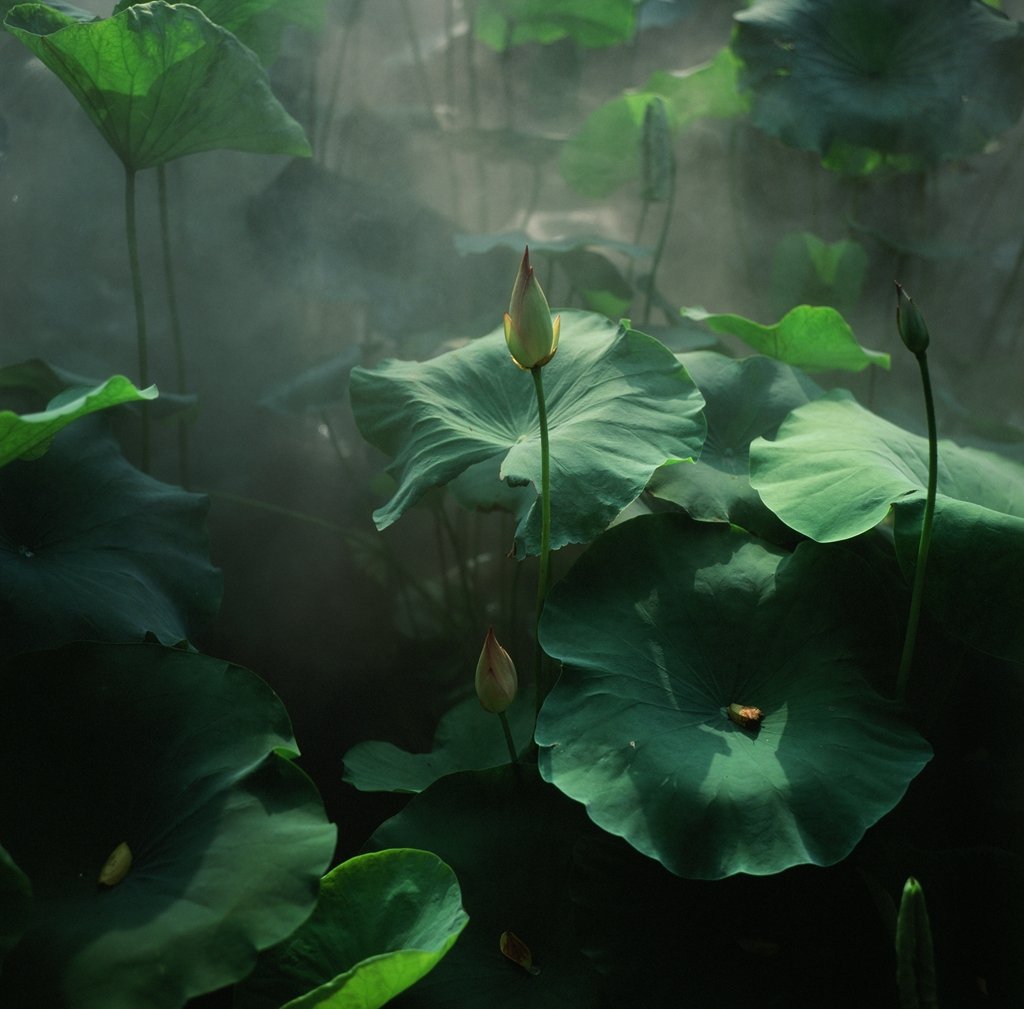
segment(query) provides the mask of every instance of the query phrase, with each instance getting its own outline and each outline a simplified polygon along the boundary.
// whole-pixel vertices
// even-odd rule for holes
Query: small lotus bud
[[[476,669],[475,682],[477,695],[483,708],[491,713],[503,713],[515,698],[517,691],[517,673],[513,662],[508,653],[498,642],[493,633],[493,629],[489,627]]]
[[[529,251],[527,246],[517,275],[508,310],[504,316],[504,328],[506,341],[513,360],[521,369],[526,370],[541,367],[550,361],[557,349],[560,326],[560,315],[552,319],[548,302],[529,262]]]
[[[907,348],[916,355],[920,355],[927,349],[930,339],[928,329],[923,316],[902,286],[897,281],[897,325],[900,336]]]
[[[933,944],[929,919],[922,887],[914,877],[909,877],[904,887],[898,912],[896,933],[897,977],[901,1006],[934,1007],[938,1004]]]

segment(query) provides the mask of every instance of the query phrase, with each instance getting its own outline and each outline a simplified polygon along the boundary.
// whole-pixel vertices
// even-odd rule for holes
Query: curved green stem
[[[535,633],[535,680],[537,687],[537,712],[550,689],[544,670],[544,656],[539,639],[539,625],[550,581],[550,544],[551,522],[550,489],[550,457],[547,413],[542,378],[542,367],[535,367],[530,371],[533,377],[538,408],[541,444],[541,512],[542,524],[537,597]]]
[[[136,320],[139,375],[139,383],[142,388],[149,387],[148,351],[145,310],[139,260],[136,219],[135,170],[125,165],[125,209],[126,233]],[[141,470],[148,474],[150,467],[150,419],[147,402],[142,402],[141,407],[142,429]]]
[[[935,506],[937,475],[937,436],[934,403],[927,362],[926,351],[917,354],[924,392],[928,429],[929,453],[929,468],[926,500],[919,544],[903,651],[897,678],[896,697],[903,704],[906,700],[921,609],[927,561],[930,545]]]
[[[503,711],[499,713],[499,717],[504,734],[506,743],[510,757],[511,762],[514,766],[519,764],[518,757],[511,732],[506,713]]]

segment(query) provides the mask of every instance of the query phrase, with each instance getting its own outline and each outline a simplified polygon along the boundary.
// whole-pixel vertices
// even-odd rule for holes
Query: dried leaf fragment
[[[510,931],[505,931],[500,935],[499,946],[502,954],[520,966],[530,974],[535,975],[540,973],[539,968],[533,966],[532,954],[528,946],[514,933]]]
[[[732,703],[726,708],[729,719],[742,728],[754,732],[758,730],[764,717],[763,712],[757,707]]]
[[[115,886],[123,880],[131,868],[132,860],[132,852],[126,841],[122,841],[112,852],[106,861],[99,875],[98,882],[101,886],[111,887]]]

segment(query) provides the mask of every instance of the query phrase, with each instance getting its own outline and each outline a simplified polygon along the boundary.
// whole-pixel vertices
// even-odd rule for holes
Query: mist
[[[210,554],[225,579],[221,610],[194,641],[201,651],[247,666],[269,682],[290,712],[308,770],[340,827],[339,855],[355,854],[378,822],[402,806],[396,795],[359,795],[342,780],[344,753],[363,739],[390,739],[412,750],[429,748],[437,719],[468,692],[486,626],[503,619],[511,651],[529,655],[535,569],[513,559],[514,515],[463,508],[453,490],[435,489],[397,525],[378,533],[371,516],[394,492],[386,457],[359,434],[347,393],[349,373],[393,358],[425,361],[500,329],[525,244],[553,311],[580,309],[626,319],[676,353],[712,348],[743,358],[752,348],[681,313],[698,308],[773,324],[800,303],[837,307],[862,346],[891,355],[891,368],[814,374],[820,385],[849,387],[864,406],[917,434],[926,430],[917,369],[896,331],[894,280],[908,290],[929,319],[939,435],[1024,462],[1024,171],[1024,82],[1011,60],[997,111],[969,123],[907,117],[934,81],[892,108],[885,134],[851,116],[814,126],[829,92],[807,92],[805,109],[785,110],[786,95],[742,91],[676,99],[666,146],[652,155],[640,110],[608,165],[578,146],[608,104],[644,90],[658,73],[684,81],[734,49],[753,62],[758,40],[740,33],[746,6],[717,0],[649,0],[637,4],[634,28],[605,43],[571,23],[542,42],[509,34],[497,49],[486,14],[501,5],[463,0],[334,0],[317,27],[286,23],[267,71],[272,92],[309,138],[309,158],[216,149],[178,158],[165,165],[169,230],[186,380],[181,389],[166,291],[156,169],[137,176],[139,253],[149,337],[149,374],[168,406],[152,413],[150,473],[209,498]],[[135,318],[125,234],[125,175],[122,164],[64,84],[14,36],[0,32],[0,367],[36,359],[95,382],[117,373],[139,381]],[[877,169],[857,172],[837,161],[881,138],[890,146]],[[137,414],[112,418],[130,460],[140,456]],[[583,547],[569,547],[555,559],[556,576],[566,572]],[[1005,0],[1001,10],[1012,23],[1024,19],[1024,0]],[[808,236],[834,250],[816,268]],[[77,6],[108,18],[111,4],[82,0]],[[42,408],[8,389],[4,406]],[[832,92],[852,95],[858,86],[837,75]]]

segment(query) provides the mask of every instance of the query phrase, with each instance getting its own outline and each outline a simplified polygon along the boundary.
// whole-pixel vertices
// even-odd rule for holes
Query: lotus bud
[[[896,933],[897,977],[901,1006],[917,1006],[923,1009],[933,1009],[937,1004],[937,993],[933,943],[928,914],[921,884],[913,877],[909,877],[904,887],[898,912]]]
[[[522,370],[529,370],[543,366],[551,360],[557,349],[560,326],[560,315],[552,319],[549,305],[529,260],[529,251],[527,246],[517,275],[508,310],[504,315],[504,328],[506,341],[513,360]]]
[[[507,652],[498,642],[493,632],[493,628],[489,627],[476,669],[475,684],[478,698],[483,708],[489,712],[499,714],[505,711],[515,698],[517,691],[517,674],[513,661]]]
[[[929,332],[923,316],[902,286],[897,281],[897,325],[900,336],[907,348],[916,355],[924,354],[929,344]]]

